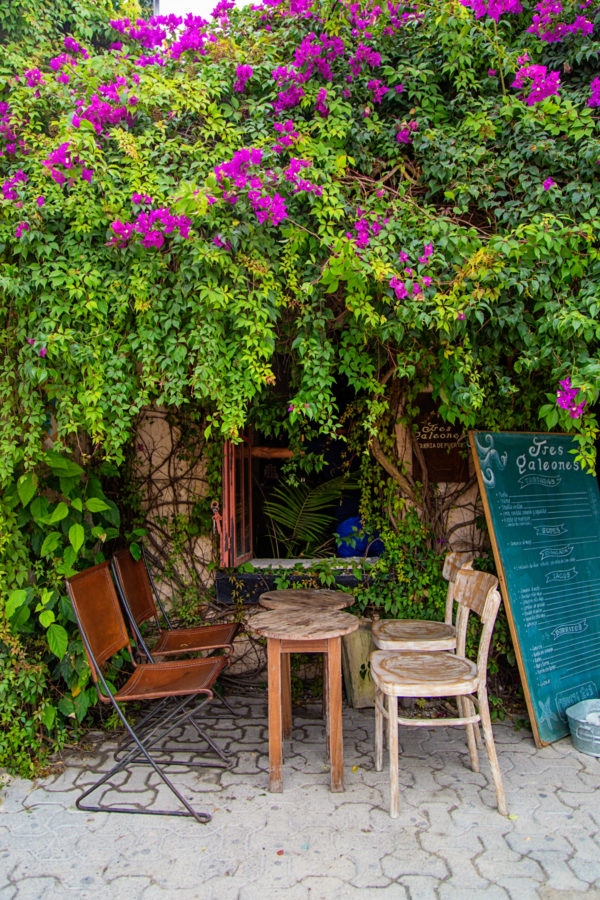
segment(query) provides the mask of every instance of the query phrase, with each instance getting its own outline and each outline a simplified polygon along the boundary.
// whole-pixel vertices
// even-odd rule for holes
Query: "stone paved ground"
[[[211,720],[210,731],[235,757],[231,770],[180,774],[178,784],[214,817],[205,826],[186,819],[79,812],[74,805],[78,786],[90,782],[89,770],[108,761],[108,741],[90,745],[89,753],[69,756],[64,772],[34,784],[15,778],[2,791],[0,807],[0,900],[39,898],[90,898],[238,900],[371,898],[421,900],[470,897],[559,900],[600,899],[600,809],[597,792],[600,762],[573,749],[569,738],[537,751],[527,730],[515,731],[510,723],[494,726],[510,813],[508,820],[497,813],[485,758],[480,775],[470,772],[462,729],[401,730],[401,812],[396,821],[389,818],[387,772],[375,773],[372,753],[373,711],[344,709],[346,791],[330,794],[319,707],[295,711],[293,740],[286,750],[283,794],[268,793],[266,697],[262,694],[234,699],[239,718]],[[154,778],[136,767],[125,787],[134,796]]]

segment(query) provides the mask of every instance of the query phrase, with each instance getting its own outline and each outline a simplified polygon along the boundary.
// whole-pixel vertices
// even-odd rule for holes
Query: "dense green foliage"
[[[86,433],[94,450],[120,460],[135,414],[146,404],[207,404],[225,435],[238,433],[254,403],[275,428],[287,421],[331,431],[338,421],[335,386],[343,378],[366,403],[368,427],[376,428],[390,378],[400,379],[408,392],[430,382],[448,418],[489,427],[533,427],[543,406],[547,425],[588,430],[596,425],[590,411],[597,395],[597,189],[598,134],[594,108],[587,105],[599,47],[593,36],[570,35],[559,43],[546,43],[525,31],[532,11],[493,22],[454,2],[418,4],[421,13],[390,29],[389,13],[370,17],[367,42],[343,3],[322,8],[322,21],[273,9],[270,13],[232,12],[201,55],[190,50],[159,65],[137,66],[137,57],[154,52],[124,38],[130,52],[108,51],[109,28],[82,15],[93,4],[66,4],[79,12],[65,26],[90,54],[56,70],[48,67],[62,46],[27,48],[19,79],[6,87],[10,127],[29,152],[1,158],[5,179],[21,169],[28,177],[3,204],[1,273],[7,348],[2,363],[2,467],[7,475],[19,457],[38,458],[50,402],[61,442]],[[282,87],[271,74],[279,66],[290,66],[302,41],[324,48],[317,36],[343,39],[346,52],[330,59],[330,81],[314,70],[296,107],[274,114]],[[144,207],[131,202],[136,193],[191,220],[188,238],[175,227],[159,246],[142,246],[141,233],[117,245],[111,222],[132,222]],[[283,196],[288,212],[279,222],[260,222],[244,188],[214,174],[243,147],[261,150],[261,162],[247,169],[263,184],[262,196]],[[529,106],[511,83],[526,50],[533,60],[561,73],[560,93]],[[569,376],[587,402],[583,419],[572,420],[553,404],[559,379]],[[97,127],[80,113],[92,107],[94,95],[134,113]],[[74,161],[65,184],[53,181],[50,155],[67,142]],[[286,397],[278,390],[272,366],[274,353],[292,355],[292,380]],[[348,81],[349,61],[361,45],[376,49],[381,58]],[[289,173],[290,156],[310,163],[300,174],[320,191],[296,190]],[[293,121],[293,140],[279,152],[274,122]],[[243,91],[232,90],[241,64],[253,67]],[[98,92],[122,78],[118,103]],[[374,79],[388,88],[380,103],[374,102]],[[42,77],[31,86],[21,73],[38,68]],[[408,296],[397,296],[391,279],[407,284]],[[325,89],[327,115],[319,114],[318,95]],[[7,55],[15,68],[18,44]]]
[[[5,605],[1,618],[2,697],[27,695],[35,733],[25,737],[18,723],[0,752],[2,763],[16,744],[57,728],[56,711],[81,718],[89,698],[62,588],[65,573],[102,557],[101,535],[118,526],[116,509],[88,505],[105,499],[97,477],[103,462],[122,463],[140,410],[152,404],[206,411],[209,433],[235,437],[248,422],[296,447],[316,433],[335,435],[350,414],[403,495],[419,500],[418,491],[396,463],[388,440],[399,415],[410,423],[413,399],[429,384],[447,421],[489,428],[559,428],[578,434],[582,458],[593,464],[598,388],[599,191],[598,66],[600,16],[596,3],[583,4],[591,29],[567,29],[560,40],[546,40],[529,30],[536,3],[506,3],[506,15],[479,15],[486,3],[449,0],[385,6],[292,0],[227,13],[227,1],[210,25],[190,20],[181,34],[164,22],[136,29],[110,21],[140,14],[136,1],[28,0],[0,4],[0,317],[3,351],[0,361],[0,545]],[[48,454],[51,443],[56,454],[74,452],[87,473],[67,489]],[[572,24],[582,9],[569,0],[557,20]],[[53,678],[65,697],[49,700],[45,687]],[[23,669],[19,634],[33,648]],[[573,393],[557,406],[559,381]]]

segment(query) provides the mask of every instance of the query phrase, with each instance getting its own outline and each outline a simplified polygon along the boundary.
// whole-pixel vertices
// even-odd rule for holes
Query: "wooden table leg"
[[[328,730],[331,778],[331,792],[340,792],[344,790],[343,756],[342,707],[341,663],[341,641],[340,637],[328,639],[327,692],[327,709],[329,726]]]
[[[323,661],[323,679],[322,702],[323,717],[325,722],[326,734],[326,751],[328,761],[331,760],[330,733],[329,704],[330,704],[329,689],[329,652],[324,652],[322,657]]]
[[[290,740],[292,732],[292,715],[291,692],[291,654],[284,652],[281,655],[281,687],[282,709],[282,728],[284,740]]]
[[[282,777],[282,718],[281,663],[281,640],[269,637],[267,641],[268,661],[268,718],[270,779],[269,788],[271,792],[282,792],[283,788]]]

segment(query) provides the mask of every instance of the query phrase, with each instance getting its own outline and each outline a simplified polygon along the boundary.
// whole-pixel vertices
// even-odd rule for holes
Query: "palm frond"
[[[290,555],[295,555],[300,551],[305,554],[309,554],[325,542],[330,537],[335,520],[334,510],[344,489],[353,488],[355,484],[342,476],[338,476],[311,488],[304,484],[293,486],[276,486],[264,506],[265,513],[272,520],[275,542],[285,545]]]

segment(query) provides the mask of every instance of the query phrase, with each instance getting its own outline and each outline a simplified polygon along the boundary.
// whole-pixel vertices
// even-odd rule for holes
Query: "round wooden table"
[[[358,629],[359,621],[355,616],[339,610],[317,612],[293,608],[264,611],[252,617],[247,626],[256,633],[267,638],[268,664],[268,697],[270,792],[283,791],[282,772],[282,737],[291,737],[291,690],[289,660],[289,653],[324,653],[324,701],[328,751],[330,762],[331,791],[344,791],[343,764],[341,650],[341,637]]]
[[[263,593],[259,597],[259,604],[268,609],[295,608],[320,612],[343,609],[352,605],[354,601],[353,595],[341,591],[328,589],[288,589],[284,590],[274,590]]]

